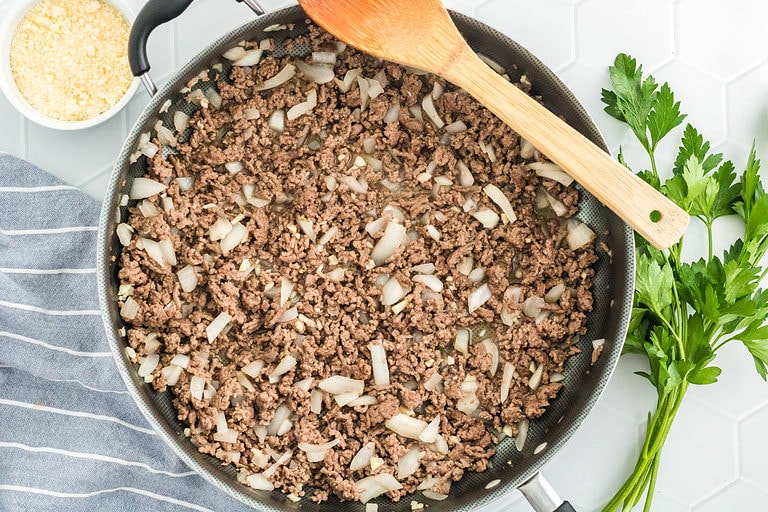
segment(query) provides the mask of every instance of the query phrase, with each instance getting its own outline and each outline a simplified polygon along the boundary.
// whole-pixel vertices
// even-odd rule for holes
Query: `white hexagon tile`
[[[618,52],[630,53],[662,82],[670,82],[691,122],[739,167],[744,165],[748,149],[755,139],[760,156],[768,163],[768,3],[763,0],[545,0],[445,0],[448,7],[476,17],[518,41],[549,65],[577,95],[603,132],[613,153],[622,147],[630,165],[638,170],[648,166],[645,154],[626,129],[603,112],[599,91],[608,85],[607,69]],[[724,372],[718,385],[691,389],[669,436],[652,509],[656,512],[720,512],[726,510],[755,511],[768,510],[768,386],[757,375],[744,349],[735,345],[722,351],[718,360]],[[542,470],[552,484],[581,511],[599,510],[629,471],[638,452],[647,415],[656,397],[650,386],[633,372],[644,369],[643,359],[633,356],[622,359],[598,406],[563,450]],[[98,128],[71,133],[48,130],[23,119],[0,94],[0,150],[25,158],[98,198],[103,194],[111,167],[125,135],[148,101],[147,93],[139,91],[122,114]],[[216,38],[251,17],[249,9],[233,0],[197,0],[183,16],[152,34],[149,51],[154,79],[162,83],[189,58]],[[508,511],[529,512],[531,508],[516,491],[482,508],[482,512]],[[716,251],[727,247],[739,226],[732,218],[717,224]],[[660,167],[669,169],[677,149],[675,142],[660,148]],[[696,257],[701,248],[696,241],[704,231],[691,226],[692,243],[686,248],[685,257]],[[288,1],[270,0],[263,2],[269,10],[292,3]],[[0,18],[5,10],[12,0],[0,0]],[[138,11],[145,0],[126,0]]]

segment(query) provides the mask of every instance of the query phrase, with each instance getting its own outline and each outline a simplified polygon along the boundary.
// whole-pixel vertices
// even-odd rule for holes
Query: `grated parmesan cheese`
[[[126,19],[116,8],[102,0],[44,0],[29,11],[18,25],[11,44],[10,59],[12,74],[20,92],[33,108],[52,118],[68,121],[78,121],[92,118],[106,111],[118,102],[127,91],[133,79],[128,65],[127,46],[130,27]]]

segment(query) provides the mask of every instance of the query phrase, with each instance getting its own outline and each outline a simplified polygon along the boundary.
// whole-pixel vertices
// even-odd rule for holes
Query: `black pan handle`
[[[518,488],[536,512],[577,512],[567,501],[563,501],[539,472],[538,472]]]
[[[149,0],[140,11],[131,29],[128,45],[128,56],[132,75],[141,79],[151,96],[158,92],[149,75],[150,66],[147,54],[147,45],[149,37],[153,30],[159,26],[172,20],[182,14],[194,0]],[[246,4],[258,15],[264,14],[264,9],[259,5],[258,0],[236,0]]]

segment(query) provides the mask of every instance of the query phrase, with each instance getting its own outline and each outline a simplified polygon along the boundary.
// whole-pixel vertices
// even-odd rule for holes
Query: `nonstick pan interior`
[[[601,251],[594,281],[594,309],[589,316],[587,334],[577,343],[582,352],[570,358],[565,367],[565,385],[542,417],[531,422],[527,441],[522,451],[518,453],[511,438],[501,442],[490,468],[484,473],[468,473],[452,486],[450,496],[442,502],[430,501],[419,493],[393,504],[386,496],[376,500],[381,512],[411,509],[411,498],[426,504],[431,511],[473,510],[522,484],[556,453],[580,425],[599,397],[617,362],[627,328],[632,305],[634,266],[633,234],[628,227],[582,188],[579,218],[597,233],[597,244],[605,243],[611,252]],[[334,497],[320,505],[305,498],[295,504],[279,491],[268,492],[252,490],[236,481],[234,468],[222,466],[218,459],[199,453],[184,435],[169,393],[157,393],[137,375],[135,367],[124,355],[127,340],[119,333],[123,325],[115,299],[118,287],[117,264],[121,246],[115,234],[116,224],[127,219],[127,207],[119,205],[134,178],[145,174],[145,158],[129,163],[139,135],[149,130],[158,118],[171,125],[174,112],[179,109],[191,112],[193,108],[183,100],[180,91],[189,80],[214,64],[229,65],[220,55],[240,40],[271,38],[276,42],[276,57],[288,54],[282,41],[306,30],[304,12],[297,6],[266,15],[244,25],[218,40],[189,63],[154,96],[126,140],[112,175],[101,216],[98,255],[99,294],[108,337],[121,374],[137,404],[160,435],[188,465],[219,487],[249,505],[261,510],[363,511],[366,507],[358,502],[340,502]],[[547,106],[603,149],[606,145],[595,125],[570,91],[538,60],[514,41],[477,21],[461,14],[451,13],[456,24],[474,49],[502,65],[514,81],[525,74],[533,85],[533,93],[541,96]],[[603,352],[596,364],[590,365],[594,339],[605,339]],[[294,24],[292,29],[265,33],[263,29],[277,24]],[[310,48],[291,47],[290,55],[303,56]],[[171,106],[166,113],[159,114],[161,107],[170,98]]]

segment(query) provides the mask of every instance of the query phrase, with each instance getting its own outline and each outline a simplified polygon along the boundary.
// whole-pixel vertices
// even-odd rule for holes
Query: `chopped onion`
[[[485,269],[481,267],[476,267],[469,273],[467,277],[470,282],[477,283],[481,282],[485,279],[486,275]]]
[[[404,240],[406,232],[406,228],[402,225],[395,222],[389,222],[385,228],[383,236],[378,240],[371,253],[371,257],[376,265],[382,265],[395,251]]]
[[[366,137],[363,141],[363,149],[367,154],[371,154],[375,150],[375,146],[376,140],[372,137]]]
[[[248,67],[257,65],[260,61],[264,50],[258,49],[253,49],[253,48],[246,51],[237,59],[232,62],[232,65],[235,66]]]
[[[177,274],[178,278],[182,291],[186,292],[190,292],[194,290],[198,284],[198,280],[193,266],[188,265],[178,271]]]
[[[235,174],[243,170],[244,167],[241,161],[234,161],[232,162],[228,162],[224,164],[224,166],[229,173],[234,174]]]
[[[385,114],[382,121],[387,124],[398,120],[398,118],[401,107],[400,103],[394,103]]]
[[[417,265],[411,267],[411,270],[420,274],[432,274],[435,270],[435,265],[432,263],[426,263]]]
[[[142,247],[150,258],[157,262],[160,266],[164,266],[166,263],[162,250],[157,242],[153,240],[146,238],[139,238],[139,242],[141,242]],[[137,246],[138,248],[138,241]]]
[[[422,283],[430,289],[438,293],[442,292],[444,286],[442,281],[436,276],[429,274],[418,274],[412,277],[412,281],[416,283]]]
[[[238,430],[230,429],[225,432],[221,433],[217,432],[212,435],[214,441],[230,443],[236,443],[238,439]]]
[[[528,385],[531,389],[535,391],[538,387],[541,381],[543,373],[543,364],[539,364],[531,376],[529,380]]]
[[[279,109],[271,113],[267,121],[268,126],[274,131],[280,133],[284,131],[285,125],[285,110]]]
[[[438,114],[434,105],[433,99],[431,95],[425,95],[422,100],[421,104],[423,111],[432,122],[438,129],[442,128],[445,124]]]
[[[116,233],[120,242],[124,246],[128,246],[132,238],[133,228],[129,224],[125,223],[119,223],[116,228]]]
[[[374,454],[375,450],[375,442],[369,442],[361,447],[355,455],[351,461],[349,466],[351,471],[356,471],[365,468],[369,463],[371,458]]]
[[[265,207],[271,203],[271,200],[269,199],[260,198],[256,197],[252,197],[247,199],[247,203],[259,208]]]
[[[209,342],[213,342],[216,338],[224,329],[228,325],[232,318],[229,314],[225,312],[221,312],[206,328],[207,338]]]
[[[381,386],[390,384],[390,378],[386,352],[382,344],[382,342],[377,340],[368,344],[368,348],[371,354],[371,361],[374,383]]]
[[[172,364],[168,366],[161,369],[161,376],[166,382],[167,386],[174,386],[177,384],[180,377],[183,371],[184,370],[180,367]]]
[[[304,102],[295,105],[290,108],[287,112],[286,116],[288,120],[292,120],[296,119],[302,115],[309,112],[314,109],[317,104],[317,91],[313,89],[307,92],[307,100]]]
[[[404,437],[417,440],[427,426],[427,423],[417,418],[412,417],[401,413],[399,413],[385,421],[385,426],[396,433]]]
[[[509,286],[505,291],[503,298],[506,303],[513,306],[518,304],[522,295],[522,287],[518,286]]]
[[[581,248],[592,242],[596,234],[585,224],[575,219],[569,219],[567,226],[568,231],[567,238],[569,246],[573,251]]]
[[[187,368],[191,358],[187,355],[181,354],[177,354],[173,356],[170,362],[171,365],[177,366],[183,369]]]
[[[462,161],[458,159],[456,166],[459,171],[459,181],[460,185],[465,187],[470,186],[474,184],[474,178],[470,170],[466,164]]]
[[[521,419],[517,426],[518,430],[517,436],[515,438],[515,446],[518,451],[522,451],[524,447],[527,437],[529,425],[529,419]]]
[[[452,134],[458,133],[468,130],[466,125],[463,121],[459,120],[445,126],[446,132]]]
[[[314,382],[314,378],[310,377],[309,377],[297,382],[293,384],[293,386],[304,391],[309,392],[311,387]]]
[[[256,88],[257,92],[274,88],[285,83],[295,76],[295,71],[296,69],[294,65],[289,63],[274,76],[264,81],[261,86]]]
[[[236,46],[231,48],[222,54],[223,57],[228,60],[233,62],[241,58],[245,55],[246,51],[242,46]]]
[[[209,239],[212,241],[217,241],[222,239],[231,231],[233,227],[230,221],[224,218],[219,217],[211,226],[209,229]]]
[[[262,474],[257,473],[246,477],[246,481],[250,487],[257,490],[270,491],[274,490],[274,485]]]
[[[600,347],[604,345],[605,341],[604,337],[600,339],[596,339],[592,341],[593,350],[597,350]]]
[[[439,389],[441,385],[443,378],[439,373],[434,373],[424,382],[424,388],[428,391],[432,392]]]
[[[423,491],[424,498],[425,497],[431,500],[438,501],[442,501],[448,498],[448,495],[435,492],[429,489],[427,489]]]
[[[191,397],[195,399],[202,400],[206,382],[203,377],[195,376],[190,377],[190,393]]]
[[[333,65],[336,63],[337,57],[336,53],[330,52],[318,51],[314,51],[311,56],[314,64],[318,64]]]
[[[148,354],[145,358],[139,367],[138,372],[138,377],[146,377],[152,374],[158,365],[159,361],[159,354]]]
[[[282,431],[284,422],[290,422],[290,418],[291,412],[287,405],[281,404],[277,409],[267,428],[267,435],[271,436],[278,435]]]
[[[344,184],[353,192],[359,194],[365,194],[368,192],[368,188],[367,183],[365,184],[357,179],[351,176],[339,176],[338,181]]]
[[[210,104],[212,106],[216,109],[220,108],[222,104],[222,98],[216,90],[212,88],[205,90],[205,93],[204,93]],[[176,140],[174,139],[173,143],[175,144]],[[171,133],[169,129],[168,133]]]
[[[337,404],[341,407],[343,407],[355,400],[359,398],[359,393],[349,392],[347,393],[343,393],[335,395],[333,397]]]
[[[565,376],[561,373],[558,372],[554,372],[550,374],[550,379],[549,379],[551,383],[560,382],[564,380]]]
[[[334,78],[334,80],[341,92],[345,93],[349,91],[352,85],[360,74],[361,74],[362,70],[361,68],[355,68],[347,71],[342,81]]]
[[[298,444],[298,448],[305,452],[308,462],[320,462],[324,460],[330,449],[337,445],[341,441],[338,439],[333,439],[335,440],[320,444],[313,444],[302,442]]]
[[[276,318],[275,323],[283,323],[292,321],[298,318],[298,311],[296,307],[291,308],[287,309]]]
[[[534,157],[535,153],[535,147],[527,140],[521,137],[520,144],[520,156],[524,159],[530,159]]]
[[[249,363],[241,369],[242,372],[252,378],[258,377],[261,371],[265,367],[265,362],[262,360],[256,360]]]
[[[430,444],[436,441],[439,431],[440,424],[441,418],[438,414],[427,426],[422,432],[419,437],[420,441],[425,443]]]
[[[369,235],[373,236],[378,233],[382,231],[387,223],[387,219],[384,217],[380,217],[376,219],[367,223],[365,227],[366,233],[367,231]]]
[[[474,262],[471,256],[467,256],[456,266],[456,270],[463,275],[468,276],[471,272],[473,268]]]
[[[322,65],[310,64],[301,60],[296,60],[295,65],[307,78],[317,84],[322,84],[327,83],[333,80],[335,76],[333,68],[326,65]]]
[[[172,241],[168,239],[162,239],[158,244],[163,256],[163,260],[172,266],[176,265],[177,261],[174,247]]]
[[[397,478],[401,480],[410,476],[418,470],[419,465],[420,453],[418,445],[413,445],[398,461],[398,469]]]
[[[546,178],[559,182],[565,186],[569,186],[573,182],[573,178],[562,170],[559,166],[551,162],[529,162],[529,167],[534,170],[537,175]]]
[[[232,230],[221,240],[220,245],[222,251],[225,255],[233,249],[247,238],[248,232],[247,228],[240,223],[237,222],[232,225]]]
[[[282,307],[288,300],[292,292],[293,292],[294,286],[293,282],[283,276],[281,279],[280,296],[280,307]]]
[[[364,390],[364,381],[336,375],[319,381],[318,386],[321,390],[325,391],[331,394],[337,394],[353,392],[361,395]]]
[[[513,364],[507,361],[505,362],[502,377],[500,397],[500,404],[503,405],[506,401],[508,397],[511,386],[512,380],[514,376],[515,372],[515,368]]]
[[[157,194],[165,190],[167,186],[163,184],[147,178],[137,177],[133,181],[129,195],[129,199],[143,199]]]
[[[180,191],[187,191],[191,189],[194,184],[194,177],[176,177],[175,180],[179,187]]]
[[[269,378],[272,379],[283,375],[291,370],[296,366],[297,362],[296,358],[289,354],[284,357],[273,371],[273,372],[269,374]]]
[[[456,328],[456,335],[454,343],[454,348],[455,350],[464,354],[468,354],[468,351],[470,334],[469,330],[462,328]]]
[[[506,216],[509,222],[514,222],[517,218],[515,213],[509,200],[503,192],[499,188],[492,184],[488,184],[483,189],[483,190],[493,202],[497,204],[502,211]]]
[[[318,242],[319,245],[324,245],[328,243],[335,237],[338,232],[338,228],[336,226],[332,226],[320,239]]]
[[[316,414],[320,414],[322,410],[322,402],[323,396],[322,392],[318,389],[313,389],[310,394],[310,411]]]
[[[438,435],[434,444],[432,445],[437,452],[442,455],[447,455],[449,452],[449,447],[446,440],[444,439],[442,435]]]
[[[492,229],[496,227],[500,220],[500,216],[493,211],[488,209],[481,209],[470,214],[482,224],[484,228],[488,229]]]
[[[226,417],[224,411],[219,411],[217,414],[216,419],[217,433],[226,433],[229,429],[227,424]]]
[[[496,343],[489,339],[484,339],[481,343],[485,350],[487,354],[491,355],[491,366],[489,370],[492,377],[495,376],[498,369],[499,361],[499,352]]]
[[[568,208],[562,202],[555,198],[551,195],[544,189],[542,189],[543,194],[547,201],[549,205],[552,209],[555,214],[560,217],[564,216],[568,212]]]
[[[384,92],[384,88],[380,82],[374,78],[369,78],[365,80],[367,80],[368,84],[368,95],[370,99],[374,99]]]
[[[565,289],[565,284],[561,283],[554,286],[545,294],[544,298],[545,302],[550,303],[555,303],[559,301]]]
[[[155,123],[154,128],[157,134],[157,138],[160,143],[164,145],[175,145],[177,141],[172,131],[163,125],[162,121],[159,120]]]
[[[308,219],[304,218],[298,218],[297,223],[304,234],[309,238],[312,243],[316,242],[316,234],[314,230],[312,221]]]
[[[379,474],[363,478],[355,482],[355,490],[359,493],[361,502],[366,503],[372,499],[390,491],[402,489],[402,485],[390,473],[379,473]]]
[[[159,214],[160,212],[154,204],[149,201],[145,199],[139,203],[138,208],[144,217],[148,218],[153,217]]]
[[[379,403],[378,399],[373,396],[369,395],[363,395],[359,397],[352,400],[345,405],[352,407],[371,405],[375,405]]]
[[[369,96],[368,91],[370,87],[370,84],[366,78],[360,75],[357,79],[360,95],[361,111],[365,111],[368,102]]]
[[[478,409],[479,405],[479,400],[477,396],[474,392],[466,393],[457,401],[456,408],[465,414],[470,416]]]
[[[486,303],[491,297],[491,293],[487,283],[484,283],[475,289],[470,295],[468,299],[468,305],[469,313],[472,313]]]
[[[524,301],[522,305],[522,313],[531,318],[535,318],[542,310],[546,303],[541,297],[537,296],[531,296]]]
[[[390,306],[396,303],[405,296],[406,292],[395,277],[391,277],[384,285],[382,289],[382,294],[381,303],[385,306]]]

